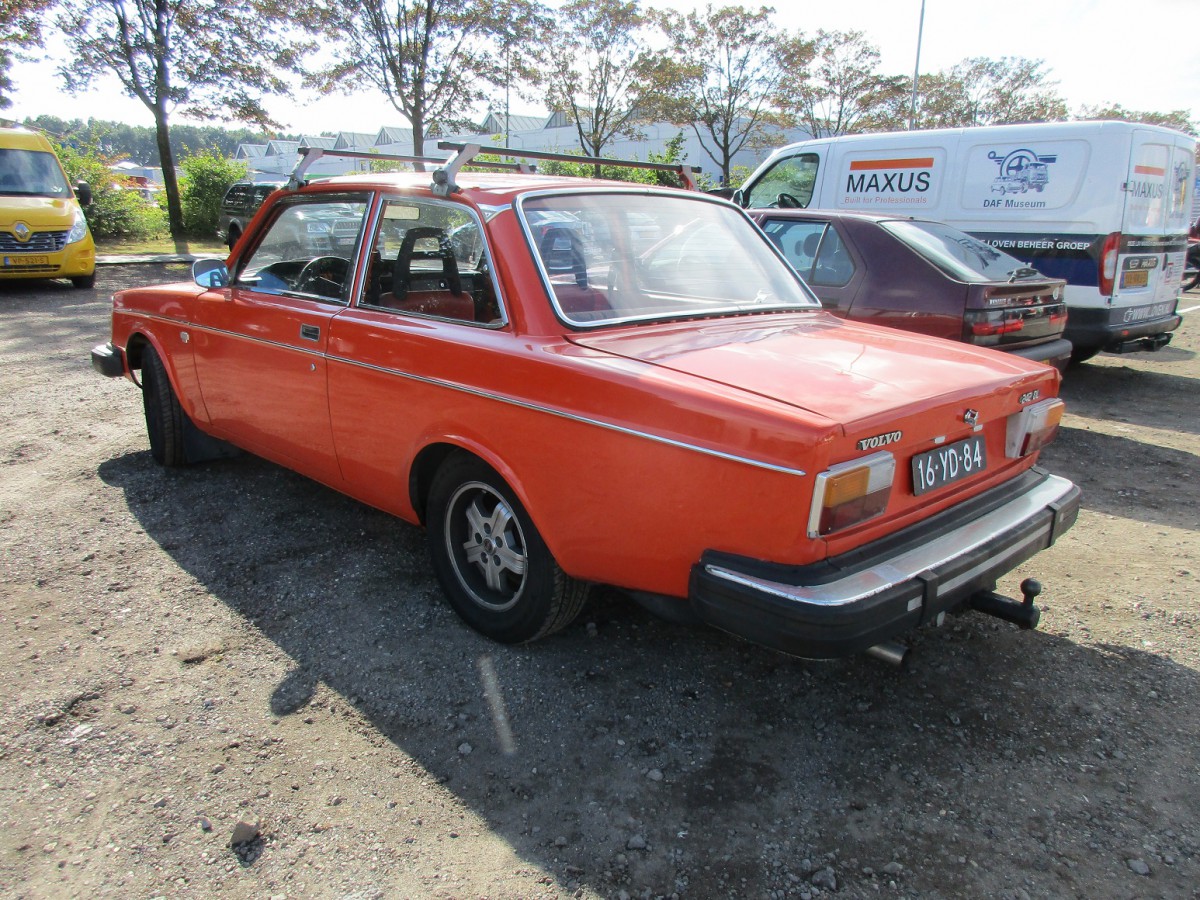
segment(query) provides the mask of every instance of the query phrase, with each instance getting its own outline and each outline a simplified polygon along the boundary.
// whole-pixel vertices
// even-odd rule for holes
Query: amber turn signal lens
[[[883,513],[889,501],[894,480],[895,464],[893,456],[887,452],[880,452],[864,458],[836,465],[817,476],[808,530],[809,537],[819,537],[860,523]]]

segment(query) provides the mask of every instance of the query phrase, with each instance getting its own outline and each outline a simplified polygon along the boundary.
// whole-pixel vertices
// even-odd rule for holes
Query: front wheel
[[[85,276],[72,276],[70,280],[75,288],[82,289],[90,289],[94,287],[95,283],[95,272]]]
[[[184,447],[185,414],[174,392],[164,365],[154,348],[148,345],[142,352],[142,381],[144,413],[152,457],[160,465],[170,468],[183,466],[186,462]]]
[[[461,452],[447,459],[436,475],[429,493],[427,531],[433,567],[452,607],[474,629],[500,643],[517,643],[536,639],[566,627],[578,614],[586,600],[588,585],[567,576],[557,564],[524,507],[498,473],[478,459]]]

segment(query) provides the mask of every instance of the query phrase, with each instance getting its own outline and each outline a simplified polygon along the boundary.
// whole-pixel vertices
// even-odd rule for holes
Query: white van
[[[1155,350],[1167,344],[1181,320],[1177,313],[1193,194],[1196,140],[1167,128],[1112,121],[1015,125],[843,136],[791,144],[776,151],[752,174],[735,198],[747,208],[789,206],[886,212],[946,222],[1028,263],[1046,275],[1066,279],[1069,315],[1065,336],[1074,344],[1076,361],[1098,353]]]

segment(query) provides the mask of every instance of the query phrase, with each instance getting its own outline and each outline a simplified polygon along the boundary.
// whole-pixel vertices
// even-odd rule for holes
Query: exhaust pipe
[[[1018,601],[991,591],[980,591],[970,596],[967,601],[967,606],[973,609],[1015,624],[1023,629],[1035,629],[1040,622],[1040,611],[1034,604],[1034,600],[1042,591],[1040,583],[1033,579],[1025,579],[1020,586],[1023,596],[1023,601]]]
[[[889,641],[869,647],[864,651],[866,655],[901,669],[905,667],[910,647],[897,642]]]

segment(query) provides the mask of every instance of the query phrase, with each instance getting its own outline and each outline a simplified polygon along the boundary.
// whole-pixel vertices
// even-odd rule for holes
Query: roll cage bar
[[[483,153],[524,160],[560,161],[589,165],[600,165],[670,172],[679,177],[684,187],[689,190],[698,190],[695,175],[701,171],[699,167],[680,164],[647,162],[575,155],[440,141],[438,149],[454,151],[454,155],[447,159],[425,156],[383,154],[358,151],[328,150],[318,147],[305,147],[298,150],[299,159],[286,185],[289,190],[308,184],[303,176],[315,162],[325,156],[332,156],[379,161],[395,161],[414,164],[434,165],[432,189],[437,195],[446,196],[458,190],[457,175],[465,167],[532,173],[537,168],[525,162],[476,161],[476,157]]]

